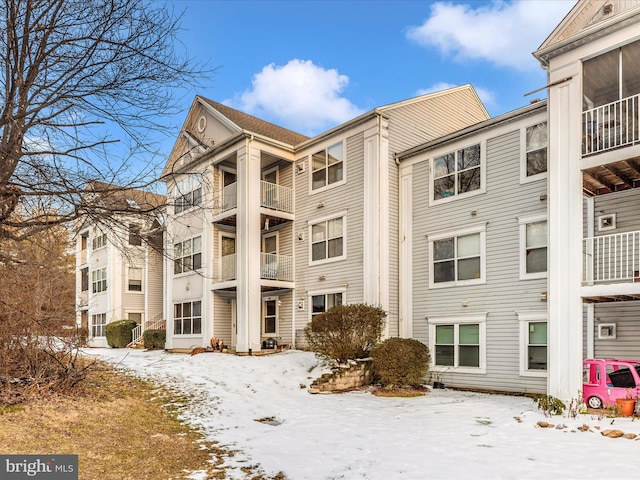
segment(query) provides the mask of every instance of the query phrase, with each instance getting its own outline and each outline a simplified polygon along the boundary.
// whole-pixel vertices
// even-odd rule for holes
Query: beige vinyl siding
[[[413,327],[414,337],[429,344],[428,317],[477,314],[486,312],[486,374],[462,374],[449,371],[444,374],[444,382],[451,386],[525,392],[545,392],[546,378],[522,377],[519,373],[520,341],[518,312],[546,312],[546,303],[539,298],[547,289],[547,279],[520,280],[520,233],[518,217],[546,213],[546,203],[540,196],[546,194],[546,179],[520,185],[520,136],[518,127],[528,122],[516,124],[512,132],[486,140],[486,193],[429,207],[429,160],[414,165],[413,188],[413,249]],[[478,223],[486,223],[486,284],[429,289],[429,272],[428,239],[425,235],[431,232],[452,230]],[[490,134],[461,140],[466,145],[477,143]]]
[[[232,297],[225,295],[220,295],[214,292],[213,295],[213,338],[222,339],[225,344],[230,345],[232,340]]]
[[[148,260],[148,268],[146,293],[148,296],[148,310],[145,321],[153,321],[162,319],[163,309],[163,254],[149,247]]]

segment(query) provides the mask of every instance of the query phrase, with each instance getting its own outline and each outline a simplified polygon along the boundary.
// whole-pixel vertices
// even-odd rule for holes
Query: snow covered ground
[[[586,414],[574,419],[563,416],[545,418],[530,398],[439,390],[414,398],[383,398],[364,392],[309,395],[307,388],[324,370],[312,353],[289,351],[273,355],[245,357],[208,353],[193,356],[126,349],[88,349],[85,353],[107,361],[123,369],[187,395],[192,399],[183,416],[188,423],[202,428],[207,438],[240,452],[226,459],[228,478],[245,478],[240,466],[259,464],[270,476],[282,470],[290,480],[314,479],[425,479],[454,478],[499,479],[556,478],[560,479],[609,478],[635,478],[639,476],[640,439],[606,438],[601,432],[610,428],[640,435],[640,421],[629,418],[603,418]],[[546,421],[562,428],[536,428],[538,421]],[[585,424],[590,428],[586,431],[577,430]]]

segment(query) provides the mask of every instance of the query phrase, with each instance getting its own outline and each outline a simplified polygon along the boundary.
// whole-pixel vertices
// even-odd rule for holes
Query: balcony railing
[[[292,257],[283,255],[261,253],[261,278],[265,279],[283,281],[293,281],[293,264]]]
[[[222,211],[230,210],[237,207],[237,183],[234,182],[224,187],[222,193],[220,200],[220,207]]]
[[[293,281],[293,260],[291,256],[261,253],[260,272],[261,279],[284,281]],[[237,279],[236,264],[236,254],[231,254],[221,257],[219,260],[220,267],[217,276],[219,281],[228,281]]]
[[[582,151],[584,155],[594,154],[621,147],[639,143],[639,128],[640,120],[639,102],[640,94],[584,111],[582,120],[583,130],[583,144]]]
[[[264,181],[261,181],[261,206],[272,209],[289,213],[293,213],[293,191],[291,188],[276,184]]]
[[[584,263],[583,268],[583,281],[587,284],[613,282],[632,282],[638,280],[640,276],[640,231],[585,238],[583,244]]]

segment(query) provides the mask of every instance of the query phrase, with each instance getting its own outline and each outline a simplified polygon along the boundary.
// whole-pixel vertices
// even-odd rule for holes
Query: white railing
[[[151,321],[147,321],[142,324],[137,325],[132,331],[132,340],[128,346],[132,346],[138,344],[142,339],[144,331],[151,329],[162,330],[166,330],[166,320],[162,318],[162,313],[154,317]]]
[[[628,282],[637,280],[640,275],[640,231],[593,237],[583,239],[583,281],[587,283],[610,282]]]
[[[639,129],[640,121],[639,102],[640,94],[587,110],[582,113],[583,137],[583,147],[582,151],[584,155],[597,153],[624,146],[635,144],[639,142]]]
[[[280,185],[264,181],[261,181],[261,206],[272,209],[289,213],[293,213],[293,189]]]
[[[220,205],[221,210],[224,211],[230,210],[237,207],[237,183],[232,183],[223,188]]]
[[[266,279],[282,281],[293,281],[293,264],[292,257],[283,255],[261,253],[261,278]]]

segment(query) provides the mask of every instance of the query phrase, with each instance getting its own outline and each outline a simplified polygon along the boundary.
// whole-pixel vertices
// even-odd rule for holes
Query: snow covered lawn
[[[84,352],[109,362],[123,369],[189,396],[191,401],[183,416],[188,423],[202,428],[207,438],[240,452],[225,459],[228,478],[244,478],[241,466],[259,464],[270,476],[282,470],[289,480],[316,479],[382,479],[467,478],[484,479],[563,478],[631,478],[639,475],[640,440],[606,437],[599,433],[610,428],[640,435],[640,421],[627,418],[600,418],[595,415],[580,415],[575,419],[564,417],[545,418],[530,398],[440,390],[435,390],[422,397],[408,398],[378,397],[366,392],[310,395],[306,388],[324,371],[313,353],[290,351],[272,355],[245,357],[206,352],[195,356],[126,349],[89,349]],[[536,428],[538,421],[546,421],[562,428]],[[585,424],[590,428],[584,432],[577,429]]]

